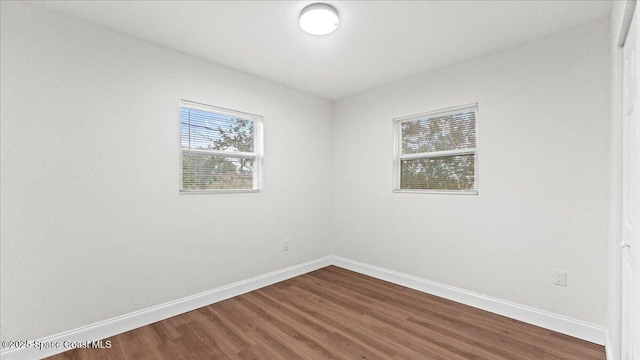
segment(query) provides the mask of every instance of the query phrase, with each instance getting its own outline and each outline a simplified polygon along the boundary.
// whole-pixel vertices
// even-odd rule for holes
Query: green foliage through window
[[[476,188],[476,118],[477,106],[474,105],[427,114],[409,117],[396,120],[396,132],[398,147],[396,155],[397,170],[396,190],[403,190],[454,191],[474,192]]]
[[[241,190],[257,190],[256,175],[258,156],[257,148],[260,135],[257,131],[256,120],[234,115],[227,111],[216,112],[216,107],[210,110],[204,110],[199,107],[182,106],[180,114],[181,130],[182,174],[182,191]]]

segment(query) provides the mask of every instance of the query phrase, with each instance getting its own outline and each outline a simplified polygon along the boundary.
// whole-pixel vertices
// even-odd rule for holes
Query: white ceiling
[[[520,1],[341,1],[325,0],[340,11],[341,24],[334,33],[320,37],[304,33],[298,26],[298,17],[301,9],[313,1],[43,1],[36,4],[82,19],[231,68],[331,100],[343,98],[383,84],[509,47],[534,39],[555,33],[608,16],[611,6],[611,1],[542,1],[538,0]]]

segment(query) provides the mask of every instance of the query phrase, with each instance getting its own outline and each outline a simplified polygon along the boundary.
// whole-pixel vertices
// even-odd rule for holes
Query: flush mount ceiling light
[[[334,31],[337,27],[339,23],[338,12],[333,6],[325,3],[314,3],[307,6],[301,11],[299,23],[302,29],[308,33],[314,35],[325,35]]]

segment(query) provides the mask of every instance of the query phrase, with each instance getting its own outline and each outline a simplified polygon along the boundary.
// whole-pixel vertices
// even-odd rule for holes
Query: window
[[[181,156],[182,168],[181,193],[253,192],[259,191],[261,184],[262,142],[262,117],[259,116],[182,100],[180,112],[181,136]]]
[[[422,192],[445,193],[477,194],[478,174],[477,134],[476,123],[477,104],[468,105],[394,119],[395,152],[394,157],[394,192]]]

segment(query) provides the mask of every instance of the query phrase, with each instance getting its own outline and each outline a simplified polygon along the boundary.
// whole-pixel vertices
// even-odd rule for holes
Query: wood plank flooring
[[[279,359],[370,359],[431,359],[454,360],[470,359],[505,360],[532,359],[605,360],[605,351],[601,346],[467,306],[335,267],[331,266],[280,283],[109,338],[113,347],[109,349],[77,349],[54,356],[50,359]]]

